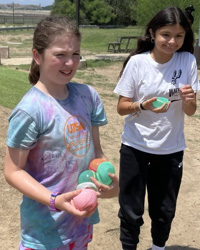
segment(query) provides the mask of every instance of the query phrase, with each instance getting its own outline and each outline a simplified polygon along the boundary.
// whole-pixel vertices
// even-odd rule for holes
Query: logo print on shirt
[[[183,70],[179,69],[178,74],[176,70],[174,70],[172,78],[172,80],[171,84],[173,85],[177,84],[177,79],[181,77],[182,73],[182,71]]]
[[[67,150],[74,155],[78,157],[82,157],[86,155],[89,149],[90,145],[90,127],[86,120],[83,118],[79,116],[70,116],[65,123],[64,130],[64,139]]]

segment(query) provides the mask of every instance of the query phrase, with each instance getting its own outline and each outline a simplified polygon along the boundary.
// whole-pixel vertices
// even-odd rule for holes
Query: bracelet
[[[57,209],[55,206],[55,200],[57,196],[61,194],[62,193],[55,192],[57,193],[52,193],[50,199],[50,203],[49,207],[50,211],[55,211],[59,212],[62,210]]]
[[[144,100],[140,102],[140,106],[139,104],[141,110],[147,110],[143,107],[143,103],[147,100]]]
[[[128,111],[132,110],[131,109],[131,107],[133,103],[132,101],[128,107]]]
[[[128,107],[128,111],[130,111],[132,106],[133,106],[134,111],[135,112],[130,114],[134,116],[135,115],[139,116],[140,112],[141,114],[141,108],[139,103],[139,107],[138,105],[139,110],[136,109],[136,102],[131,102],[129,106]]]
[[[140,101],[138,107],[139,108],[138,112],[141,113]]]
[[[134,116],[136,114],[138,117],[141,112],[140,105],[138,106],[139,110],[136,109],[136,102],[134,102],[133,105],[135,112]]]

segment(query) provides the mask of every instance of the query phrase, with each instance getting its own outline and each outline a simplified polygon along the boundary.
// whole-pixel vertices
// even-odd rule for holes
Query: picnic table
[[[108,44],[108,48],[107,51],[110,52],[115,52],[113,53],[119,52],[123,52],[127,53],[129,50],[129,46],[130,40],[132,40],[140,38],[140,36],[122,36],[121,38],[120,36],[120,41],[118,42],[111,42]],[[125,45],[125,46],[124,50],[121,45],[123,45],[121,44]]]

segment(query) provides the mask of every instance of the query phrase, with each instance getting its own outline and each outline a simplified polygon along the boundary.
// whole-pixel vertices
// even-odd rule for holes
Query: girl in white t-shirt
[[[132,250],[137,249],[137,245],[139,241],[140,227],[143,223],[145,191],[147,187],[148,195],[149,214],[152,222],[151,231],[153,243],[152,250],[158,250],[165,249],[165,244],[169,236],[172,221],[175,215],[176,203],[182,176],[182,170],[183,150],[186,148],[184,136],[184,115],[193,115],[196,110],[196,94],[199,84],[195,57],[192,55],[194,38],[192,29],[184,13],[178,8],[172,6],[162,10],[156,14],[147,26],[145,36],[139,39],[136,50],[132,52],[124,63],[123,68],[120,74],[120,79],[114,91],[119,95],[117,110],[120,115],[126,115],[124,129],[122,136],[122,144],[120,152],[121,156],[120,161],[120,190],[119,201],[120,205],[119,216],[121,221],[120,232],[120,239],[124,250],[130,249]],[[158,107],[154,106],[157,97],[165,97],[169,101]]]

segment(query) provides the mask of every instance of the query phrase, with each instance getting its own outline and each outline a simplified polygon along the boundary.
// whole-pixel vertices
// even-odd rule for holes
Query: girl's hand
[[[184,113],[190,116],[194,114],[196,110],[197,106],[196,101],[196,93],[194,93],[194,91],[190,85],[186,85],[182,87],[181,87],[179,92],[180,94],[181,99],[182,101],[182,105]]]
[[[152,98],[147,100],[142,103],[143,106],[145,110],[149,110],[155,113],[163,113],[167,112],[170,106],[171,103],[170,100],[168,104],[164,104],[160,107],[159,108],[155,108],[153,105],[153,102],[157,100],[157,98],[155,97]]]
[[[195,94],[193,89],[192,89],[191,85],[185,85],[185,86],[180,88],[180,96],[182,100],[183,103],[188,104],[195,101]]]
[[[118,177],[114,174],[109,173],[110,178],[112,179],[112,183],[108,186],[101,183],[97,181],[94,177],[90,177],[90,178],[92,181],[97,187],[98,188],[97,195],[98,198],[112,198],[116,197],[119,193],[119,182]]]
[[[87,210],[81,211],[77,210],[74,206],[71,201],[73,198],[79,194],[80,194],[81,190],[79,190],[81,189],[66,193],[64,193],[62,194],[57,196],[55,200],[55,204],[56,208],[60,210],[65,211],[75,216],[82,218],[91,216],[95,211],[97,206],[95,206],[92,210],[90,206]]]

